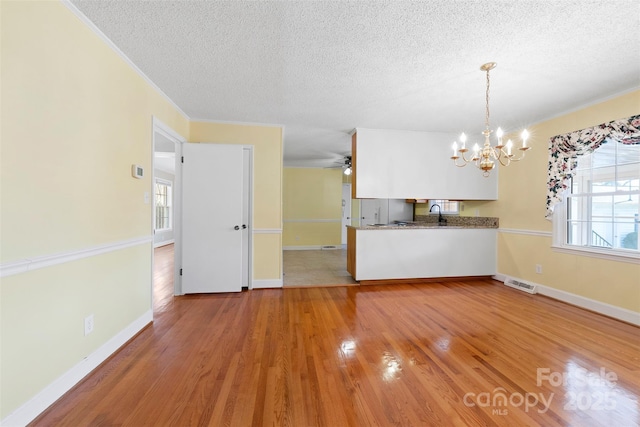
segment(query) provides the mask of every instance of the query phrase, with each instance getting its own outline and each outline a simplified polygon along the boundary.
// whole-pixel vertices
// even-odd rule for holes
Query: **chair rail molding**
[[[74,251],[63,252],[55,254],[40,256],[32,258],[18,260],[0,264],[0,277],[6,277],[56,265],[62,264],[127,248],[153,242],[153,235],[139,237],[90,247]]]
[[[552,232],[548,231],[530,230],[524,229],[502,228],[498,228],[498,232],[510,234],[531,235],[535,236],[546,237],[552,237]]]

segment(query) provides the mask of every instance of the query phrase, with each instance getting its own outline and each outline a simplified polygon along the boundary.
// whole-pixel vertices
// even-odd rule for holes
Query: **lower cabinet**
[[[361,229],[349,227],[348,231],[347,254],[347,271],[357,280],[377,280],[477,276],[488,276],[496,274],[496,229],[438,227],[422,229]]]

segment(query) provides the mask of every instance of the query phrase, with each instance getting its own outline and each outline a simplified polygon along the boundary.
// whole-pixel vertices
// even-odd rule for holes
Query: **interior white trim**
[[[181,135],[179,134],[169,126],[159,119],[153,115],[152,120],[152,131],[162,134],[169,139],[173,139],[177,140],[181,143],[185,143],[186,139]],[[176,156],[179,154],[176,150]]]
[[[282,221],[285,223],[341,223],[343,219],[286,219]]]
[[[502,228],[498,228],[498,232],[512,234],[529,235],[545,237],[552,237],[552,232],[533,230],[522,229]]]
[[[280,234],[282,233],[282,229],[272,228],[274,229],[260,228],[256,228],[252,229],[252,234]]]
[[[610,317],[629,323],[640,326],[640,313],[588,298],[530,281],[526,281],[536,286],[538,294],[544,295],[551,298]],[[502,282],[507,279],[505,274],[497,273],[493,278]],[[510,276],[517,280],[525,281],[525,280]]]
[[[640,264],[640,254],[636,253],[626,253],[619,251],[606,252],[606,250],[600,250],[595,248],[583,247],[552,245],[551,247],[554,252],[580,256],[584,256],[608,260],[612,261],[625,262],[635,264]]]
[[[141,77],[149,84],[175,108],[185,119],[190,120],[189,116],[160,88],[134,63],[85,15],[69,0],[61,0],[62,3],[113,50],[120,57]]]
[[[252,281],[252,289],[256,289],[277,288],[282,288],[283,286],[283,279],[281,278],[279,279],[262,279],[258,280],[254,279]]]
[[[92,353],[43,389],[32,398],[0,422],[1,426],[23,426],[28,424],[80,381],[144,328],[152,322],[152,310],[149,310],[122,330]]]
[[[151,235],[121,241],[104,244],[78,250],[49,255],[42,256],[0,264],[0,277],[6,277],[31,271],[38,269],[52,266],[74,261],[123,249],[139,245],[153,242],[153,236]]]
[[[308,246],[283,246],[283,250],[321,250],[323,245],[310,245]],[[338,245],[333,245],[336,246],[343,246],[340,244],[336,244]]]
[[[234,121],[229,121],[212,119],[208,119],[190,118],[190,122],[197,122],[218,124],[222,124],[241,125],[248,126],[265,127],[282,128],[282,129],[286,126],[282,124],[275,124],[254,122]]]

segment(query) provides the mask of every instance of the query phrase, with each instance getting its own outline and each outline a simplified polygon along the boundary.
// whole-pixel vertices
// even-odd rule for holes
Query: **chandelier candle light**
[[[492,132],[489,126],[490,111],[489,106],[490,80],[489,72],[498,65],[494,62],[490,62],[481,66],[479,69],[486,72],[486,102],[485,129],[482,133],[485,138],[484,144],[482,148],[476,143],[472,149],[473,153],[471,158],[467,158],[465,154],[470,150],[466,146],[467,137],[463,132],[459,138],[461,145],[458,149],[458,143],[454,142],[452,147],[454,164],[459,167],[463,167],[470,163],[475,163],[476,166],[483,171],[483,176],[488,177],[491,171],[495,166],[495,159],[503,166],[507,166],[513,161],[520,161],[525,157],[525,153],[532,147],[527,146],[527,141],[529,134],[526,129],[521,133],[522,145],[517,149],[522,152],[520,157],[516,158],[512,152],[513,148],[513,143],[510,139],[503,145],[503,132],[501,128],[496,130],[497,145],[492,147],[490,141],[490,136]],[[458,164],[458,158],[462,159],[463,163]]]

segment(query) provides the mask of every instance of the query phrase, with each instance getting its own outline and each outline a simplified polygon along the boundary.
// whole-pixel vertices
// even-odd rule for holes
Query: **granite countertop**
[[[387,230],[392,229],[396,230],[401,229],[467,229],[490,228],[498,228],[499,224],[498,218],[492,217],[470,217],[450,216],[444,215],[447,221],[446,226],[439,225],[437,215],[432,216],[417,216],[415,221],[404,221],[388,224],[368,224],[360,226],[346,226],[359,230]]]

